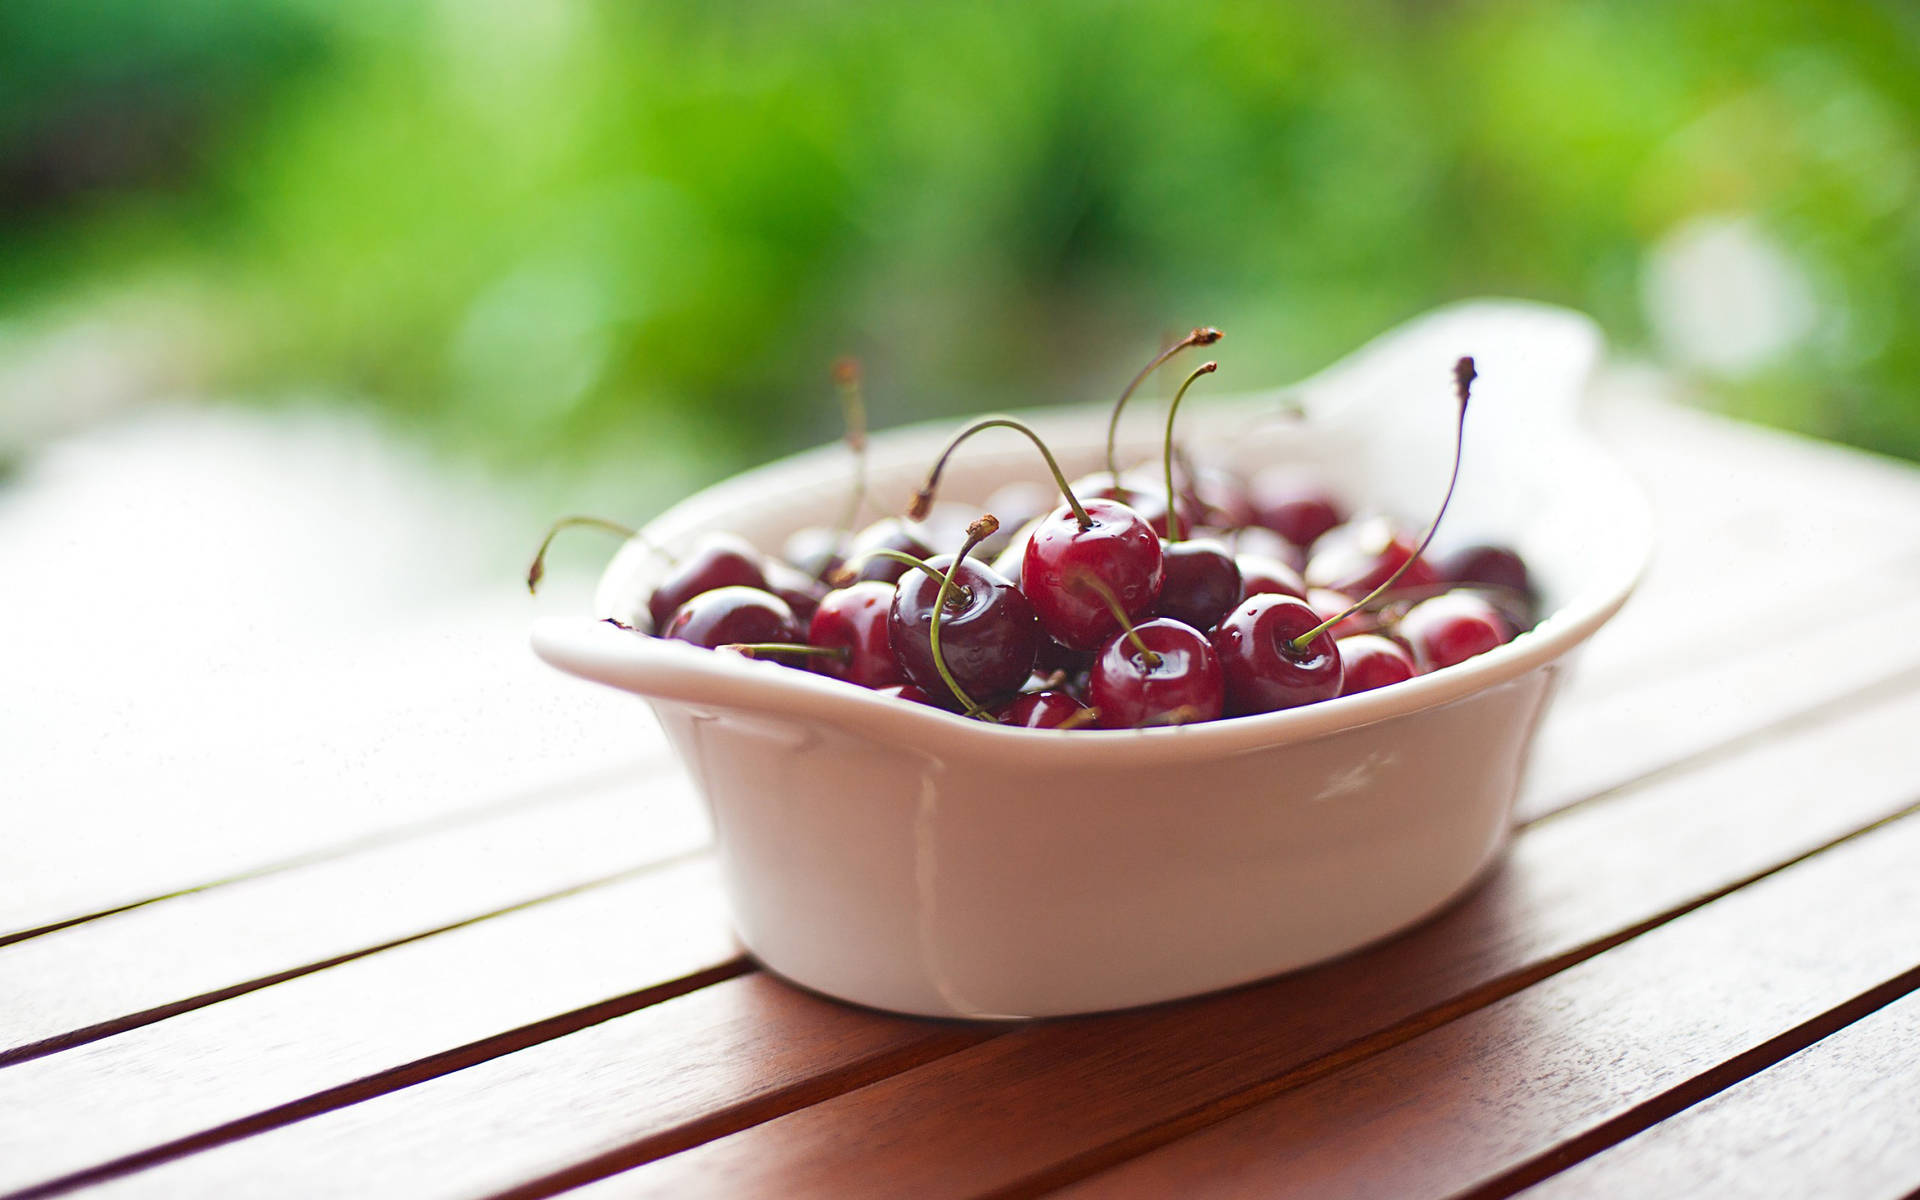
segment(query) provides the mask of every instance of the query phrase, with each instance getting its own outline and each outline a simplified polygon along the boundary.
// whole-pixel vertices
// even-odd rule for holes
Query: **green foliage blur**
[[[196,350],[203,380],[218,395],[342,395],[501,460],[554,461],[608,451],[694,455],[707,476],[837,432],[826,364],[845,350],[866,357],[875,421],[1108,396],[1161,337],[1201,321],[1230,331],[1220,387],[1266,385],[1312,370],[1395,322],[1452,298],[1510,293],[1592,312],[1623,347],[1691,365],[1727,407],[1836,439],[1920,459],[1920,10],[1896,0],[1745,0],[1702,4],[993,2],[917,5],[589,0],[14,0],[0,8],[0,320],[144,290],[189,305],[212,333]],[[1735,363],[1689,360],[1648,302],[1648,278],[1692,221],[1728,222],[1785,268],[1804,312]]]

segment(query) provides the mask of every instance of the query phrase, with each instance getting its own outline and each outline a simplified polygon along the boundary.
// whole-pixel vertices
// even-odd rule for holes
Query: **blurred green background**
[[[1107,397],[1161,337],[1201,321],[1229,330],[1233,384],[1268,385],[1312,370],[1395,322],[1446,300],[1491,293],[1546,299],[1593,312],[1621,347],[1681,370],[1724,408],[1896,455],[1920,459],[1920,8],[1904,2],[1767,0],[1677,5],[1477,3],[712,3],[667,5],[601,0],[13,0],[0,7],[0,386],[12,452],[157,393],[363,406],[450,449],[510,469],[600,471],[637,511],[696,481],[837,432],[825,366],[843,350],[866,358],[875,424],[984,408]]]

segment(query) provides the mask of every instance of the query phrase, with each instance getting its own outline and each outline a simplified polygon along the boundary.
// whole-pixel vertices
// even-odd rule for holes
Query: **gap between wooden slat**
[[[169,900],[258,879],[391,844],[433,834],[512,811],[568,800],[590,791],[630,780],[636,772],[664,759],[649,757],[613,770],[601,771],[553,785],[547,785],[506,798],[335,843],[311,852],[274,860],[226,875],[16,931],[0,933],[0,949],[5,946]]]
[[[356,950],[279,971],[18,1046],[0,1052],[0,1068],[35,1059],[118,1034],[328,968],[495,918],[699,859],[708,852],[702,848],[596,878]]]
[[[1450,1200],[1502,1200],[1708,1099],[1836,1033],[1920,988],[1920,965],[1912,969],[1685,1082],[1508,1171],[1479,1186],[1457,1194]]]
[[[64,1194],[177,1157],[276,1128],[325,1112],[429,1080],[443,1074],[526,1048],[753,971],[756,967],[743,957],[683,977],[618,996],[440,1052],[215,1127],[0,1197],[4,1200],[30,1200]]]
[[[1008,1200],[1039,1196],[1169,1144],[1289,1091],[1400,1045],[1508,997],[1754,883],[1902,819],[1920,814],[1920,797],[1897,812],[1699,898],[1523,970],[1497,978],[1356,1041],[1308,1061],[1258,1085],[1221,1096],[1152,1127],[1057,1164],[1054,1168],[982,1195],[981,1200]],[[1881,1005],[1899,997],[1889,994]]]

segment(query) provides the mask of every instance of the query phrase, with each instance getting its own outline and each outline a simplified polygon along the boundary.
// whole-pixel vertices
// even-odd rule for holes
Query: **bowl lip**
[[[1570,481],[1605,489],[1621,540],[1620,570],[1607,584],[1582,590],[1517,638],[1466,662],[1384,688],[1288,709],[1181,726],[1117,730],[1034,730],[982,722],[927,705],[907,703],[812,672],[634,634],[605,620],[629,545],[607,565],[596,600],[597,617],[548,617],[535,624],[535,651],[558,668],[642,695],[654,704],[842,725],[880,742],[897,743],[935,756],[997,761],[1007,766],[1113,766],[1184,762],[1271,749],[1372,725],[1464,699],[1545,666],[1582,643],[1621,608],[1645,571],[1652,545],[1650,508],[1639,485],[1585,432],[1570,428],[1555,450]],[[807,450],[730,477],[680,501],[642,528],[642,537],[670,543],[705,524],[706,515],[740,492],[772,486],[792,486],[819,468],[845,469],[830,446]],[[872,450],[906,446],[952,432],[951,419],[918,423],[873,435]],[[1026,411],[1040,426],[1105,417],[1105,408],[1070,406]],[[1587,319],[1563,310],[1527,305],[1583,323],[1597,346],[1598,336]]]

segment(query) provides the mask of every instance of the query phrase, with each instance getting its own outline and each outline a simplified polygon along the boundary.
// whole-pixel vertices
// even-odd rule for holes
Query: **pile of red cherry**
[[[952,439],[905,519],[885,518],[856,532],[816,528],[793,535],[777,560],[726,534],[709,535],[670,562],[633,631],[798,666],[888,695],[1019,728],[1124,728],[1189,723],[1295,707],[1397,683],[1492,650],[1534,624],[1536,599],[1524,561],[1511,548],[1478,544],[1436,561],[1424,555],[1440,516],[1417,538],[1383,518],[1354,519],[1326,485],[1294,468],[1275,467],[1247,479],[1183,463],[1173,446],[1173,417],[1189,385],[1216,365],[1209,362],[1186,378],[1169,410],[1165,469],[1148,476],[1110,468],[1069,484],[1039,437],[1010,417],[977,421]],[[1047,458],[1059,491],[1022,483],[995,492],[955,553],[936,555],[926,518],[948,457],[967,437],[996,426],[1024,432]],[[856,380],[843,366],[851,446],[865,449]],[[1219,339],[1217,331],[1199,328],[1148,363],[1120,399],[1177,350]],[[1461,430],[1474,366],[1465,358],[1454,369]],[[553,528],[585,523],[632,532],[595,518],[567,518]],[[530,588],[539,580],[545,543],[529,574]],[[865,494],[857,478],[851,515]]]

